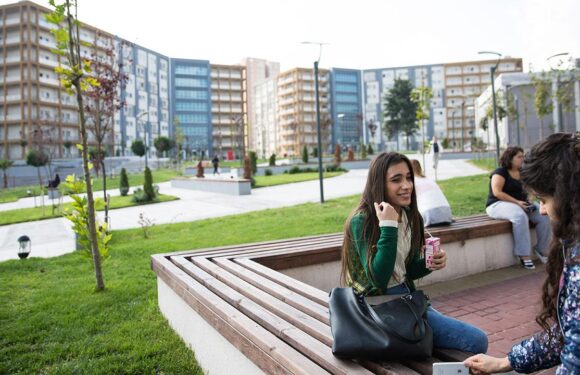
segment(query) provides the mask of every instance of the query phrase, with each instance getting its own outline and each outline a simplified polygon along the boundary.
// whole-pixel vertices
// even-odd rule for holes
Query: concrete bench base
[[[171,179],[171,187],[180,188],[203,191],[233,195],[247,195],[251,194],[251,181],[244,179],[232,179],[207,177],[203,178],[191,177],[193,178],[182,177],[184,178]]]

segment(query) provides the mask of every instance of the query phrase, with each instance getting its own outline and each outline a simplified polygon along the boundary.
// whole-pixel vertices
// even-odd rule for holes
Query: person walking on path
[[[433,154],[433,166],[434,170],[437,170],[439,160],[440,156],[441,147],[436,136],[433,136],[431,144],[431,150]]]
[[[216,154],[212,160],[212,163],[214,168],[213,175],[215,175],[217,173],[219,176],[219,158],[217,154]]]
[[[538,204],[531,202],[520,181],[520,171],[522,167],[524,156],[523,149],[517,146],[507,147],[500,159],[500,166],[490,176],[490,181],[488,197],[486,205],[486,212],[491,218],[509,220],[512,224],[512,229],[514,241],[514,253],[520,260],[523,267],[527,269],[536,269],[530,257],[532,249],[529,222],[534,222],[537,236],[537,243],[533,250],[544,264],[545,263],[551,237],[550,223],[548,218],[540,214]]]
[[[341,281],[343,285],[351,286],[358,292],[368,296],[376,296],[408,293],[416,290],[413,281],[428,275],[431,271],[443,269],[446,265],[447,258],[444,249],[434,255],[432,268],[428,269],[422,256],[424,237],[424,228],[422,219],[418,209],[416,193],[414,187],[414,176],[411,163],[406,156],[393,152],[389,153],[383,152],[370,163],[367,181],[360,202],[350,215],[345,225],[345,233],[342,248],[342,264]],[[435,347],[461,350],[476,353],[486,353],[488,344],[487,336],[483,331],[469,324],[444,315],[429,306],[427,313],[427,320],[433,331],[433,343]]]
[[[505,358],[498,358],[485,355],[471,356],[463,363],[470,368],[470,372],[477,375],[513,371],[524,373],[530,373],[557,366],[556,375],[580,374],[580,190],[580,134],[556,133],[534,146],[526,156],[521,174],[521,180],[526,188],[540,199],[540,213],[550,218],[553,234],[557,240],[552,241],[546,269],[547,275],[542,294],[542,309],[535,321],[542,327],[542,331],[514,346]]]

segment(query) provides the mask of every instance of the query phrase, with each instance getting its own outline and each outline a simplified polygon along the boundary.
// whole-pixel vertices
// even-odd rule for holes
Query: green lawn
[[[5,203],[17,201],[18,199],[28,197],[27,192],[30,189],[36,196],[40,195],[40,187],[37,185],[32,185],[5,189],[0,189],[0,203]],[[152,170],[153,180],[154,184],[171,180],[173,177],[181,175],[181,172],[171,169]],[[136,174],[129,174],[128,177],[130,186],[134,186],[143,185],[144,181],[144,173],[138,173]],[[107,177],[107,190],[118,189],[120,179],[118,175],[115,178]],[[103,184],[102,177],[93,177],[94,187],[94,191],[103,191]],[[67,176],[61,176],[62,180]]]
[[[307,173],[287,174],[281,174],[269,176],[258,176],[254,177],[256,181],[255,188],[265,187],[278,185],[299,182],[314,180],[318,180],[319,176],[318,172]],[[323,173],[323,178],[328,178],[337,176],[342,174],[345,172],[327,172]]]
[[[470,163],[476,166],[486,170],[491,171],[495,170],[497,168],[497,164],[495,160],[495,158],[483,158],[479,159],[475,159],[469,160]]]
[[[0,263],[0,353],[0,373],[19,374],[41,373],[52,374],[70,373],[119,374],[201,374],[192,352],[170,328],[160,313],[157,304],[156,276],[150,269],[150,254],[337,232],[342,231],[345,219],[361,197],[359,195],[328,201],[323,205],[312,203],[280,209],[274,209],[194,222],[160,225],[151,228],[151,238],[144,240],[141,229],[113,231],[111,257],[103,265],[106,292],[93,293],[95,283],[90,262],[76,253],[49,259],[12,260]],[[450,180],[440,182],[456,216],[482,212],[487,188],[485,175]]]
[[[25,208],[5,211],[0,211],[0,226],[18,223],[62,217],[62,212],[58,206],[53,211],[52,202],[48,199],[44,201],[46,204],[44,208],[40,207]],[[111,209],[114,209],[128,207],[145,204],[151,204],[175,200],[179,198],[173,196],[160,194],[157,200],[153,202],[141,203],[136,203],[132,202],[132,196],[117,196],[111,197]],[[63,210],[72,205],[71,203],[65,203],[62,208]],[[97,194],[96,197],[101,198]],[[104,209],[102,207],[99,211]]]

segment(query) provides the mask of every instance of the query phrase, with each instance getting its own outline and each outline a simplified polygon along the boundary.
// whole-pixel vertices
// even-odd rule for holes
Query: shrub
[[[344,168],[340,167],[340,165],[333,164],[329,164],[328,166],[327,164],[325,168],[327,172],[340,172],[340,171],[344,172],[348,171]]]
[[[127,174],[125,168],[122,168],[120,174],[120,185],[119,189],[122,196],[127,196],[127,195],[129,191],[129,183]]]
[[[352,148],[350,147],[349,146],[348,151],[347,161],[354,161],[354,152]]]
[[[199,178],[204,178],[204,168],[202,164],[202,161],[199,161],[197,165],[197,170],[196,177]]]
[[[149,198],[142,188],[138,188],[134,190],[133,195],[132,201],[135,203],[144,203],[150,201]]]
[[[342,161],[341,154],[341,148],[340,144],[336,144],[335,147],[334,157],[334,161],[336,165],[340,165],[341,161]]]
[[[318,148],[316,147],[313,148],[312,156],[315,158],[319,157],[318,156]]]
[[[300,167],[294,166],[288,170],[289,175],[290,174],[294,174],[301,173],[301,169],[299,168]]]
[[[145,172],[145,179],[143,188],[144,192],[148,198],[148,201],[152,201],[156,196],[155,191],[153,187],[153,183],[151,171],[148,167],[146,167]]]
[[[374,154],[374,150],[371,144],[369,142],[367,150],[368,155],[372,155]]]
[[[361,159],[363,159],[363,160],[367,158],[367,149],[365,145],[366,144],[361,144]]]
[[[269,159],[269,166],[275,166],[276,164],[276,154],[272,154]]]
[[[308,150],[306,145],[304,145],[302,152],[302,159],[303,163],[307,164],[309,160]]]
[[[273,171],[270,169],[265,169],[264,173],[266,177],[267,176],[271,176],[273,175]]]
[[[247,154],[249,154],[250,162],[251,167],[252,175],[255,175],[257,172],[257,155],[255,151],[251,151]]]
[[[247,155],[244,157],[243,164],[243,178],[249,180],[251,180],[252,176],[251,169],[251,163],[250,159]]]

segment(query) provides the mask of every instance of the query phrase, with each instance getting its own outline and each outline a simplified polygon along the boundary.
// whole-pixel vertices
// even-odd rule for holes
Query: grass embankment
[[[17,201],[18,199],[28,197],[27,191],[30,190],[33,196],[37,196],[41,195],[41,188],[37,185],[31,185],[4,189],[0,189],[0,203],[5,203]],[[152,170],[153,180],[154,184],[171,180],[173,177],[181,175],[181,172],[171,169]],[[128,177],[130,186],[136,186],[143,185],[144,181],[144,173],[136,173],[134,174],[129,174]],[[120,179],[118,175],[114,177],[107,177],[107,190],[118,189],[120,184]],[[102,177],[93,177],[93,191],[103,191],[103,184]],[[66,176],[60,176],[63,181]],[[46,196],[46,189],[44,189],[44,193]]]
[[[495,158],[483,158],[479,159],[475,159],[469,160],[470,163],[478,167],[489,171],[493,171],[494,170],[498,167]]]
[[[62,213],[68,208],[72,206],[72,203],[65,203],[61,206],[57,206],[53,209],[51,201],[47,199],[47,203],[44,208],[40,207],[25,208],[5,211],[0,211],[0,226],[25,222],[40,220],[44,220],[53,218],[62,217]],[[115,209],[127,207],[165,202],[180,199],[173,196],[160,194],[155,201],[151,202],[137,203],[132,202],[133,196],[117,196],[111,197],[111,204],[110,209]],[[104,210],[104,206],[97,210],[100,211]],[[95,198],[100,198],[99,196],[95,194]]]
[[[308,173],[286,174],[282,174],[267,176],[258,176],[254,177],[256,181],[255,188],[267,187],[272,186],[291,183],[308,181],[313,180],[317,180],[319,176],[318,172],[306,172]],[[333,177],[338,176],[345,172],[323,172],[323,178],[329,178]]]
[[[43,373],[140,374],[144,373],[201,374],[192,352],[170,328],[158,309],[156,276],[150,269],[150,254],[337,232],[341,232],[345,220],[359,199],[359,195],[328,201],[323,205],[312,203],[281,209],[274,209],[194,222],[154,226],[151,230],[151,239],[144,240],[141,228],[113,232],[111,258],[104,263],[105,292],[93,293],[94,279],[90,262],[76,253],[49,259],[32,258],[23,261],[15,260],[0,263],[0,349],[0,373],[20,374]],[[483,212],[487,186],[487,175],[444,180],[440,183],[451,204],[455,215],[460,216]]]

